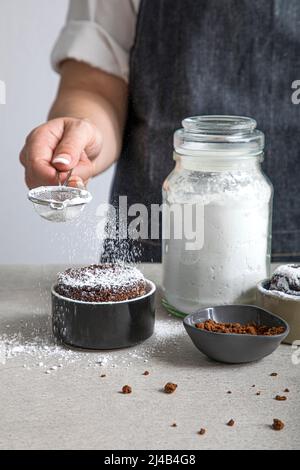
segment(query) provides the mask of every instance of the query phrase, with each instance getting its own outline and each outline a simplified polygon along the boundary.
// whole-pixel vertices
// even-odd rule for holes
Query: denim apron
[[[300,78],[300,0],[142,0],[139,12],[134,46],[131,52],[128,118],[122,153],[118,163],[112,189],[111,199],[117,205],[118,195],[127,195],[128,206],[135,203],[160,204],[162,183],[174,166],[172,158],[172,146],[173,132],[180,127],[182,118],[194,115],[213,114],[231,114],[249,116],[256,119],[258,128],[266,134],[266,148],[263,169],[273,183],[275,190],[273,220],[272,255],[273,261],[300,260],[300,106],[292,103],[292,82]],[[159,240],[148,240],[142,243],[144,261],[159,261],[161,256],[161,244]]]

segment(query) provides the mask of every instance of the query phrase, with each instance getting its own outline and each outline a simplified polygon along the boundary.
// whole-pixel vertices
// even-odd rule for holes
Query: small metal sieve
[[[59,173],[57,173],[59,186],[43,186],[30,190],[28,194],[28,199],[32,202],[37,213],[44,219],[54,222],[65,222],[70,221],[78,217],[84,208],[86,204],[90,202],[92,198],[90,192],[84,189],[69,187],[67,185],[73,170],[70,170],[64,183],[61,184]]]

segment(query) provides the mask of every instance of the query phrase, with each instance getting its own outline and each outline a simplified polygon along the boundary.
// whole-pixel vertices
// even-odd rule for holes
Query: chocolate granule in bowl
[[[285,425],[284,424],[280,419],[275,419],[277,418],[273,419],[273,423],[271,427],[272,427],[273,430],[279,431],[283,429]]]
[[[219,323],[210,319],[203,322],[197,323],[195,325],[196,328],[207,331],[212,332],[219,333],[242,334],[266,336],[271,336],[280,334],[285,331],[285,327],[270,327],[263,325],[251,324],[247,324],[243,325],[239,323]]]
[[[169,382],[165,384],[164,389],[163,388],[164,393],[169,394],[170,394],[174,393],[177,387],[177,384],[176,384]]]
[[[108,264],[102,264],[98,265],[93,265],[81,268],[71,268],[61,273],[58,273],[57,279],[56,292],[65,297],[75,300],[89,302],[111,302],[127,300],[142,296],[146,293],[146,281],[142,273],[136,267],[128,265]]]
[[[276,401],[286,401],[287,399],[287,397],[285,396],[276,395],[275,398]]]
[[[128,394],[132,393],[132,389],[131,386],[127,385],[124,385],[122,388],[122,389],[121,393],[124,394]]]

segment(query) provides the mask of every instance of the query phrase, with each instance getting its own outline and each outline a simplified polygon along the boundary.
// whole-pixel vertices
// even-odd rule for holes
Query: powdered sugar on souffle
[[[145,294],[146,281],[142,273],[135,267],[130,265],[116,264],[102,264],[98,265],[93,265],[81,268],[71,268],[62,273],[58,273],[56,291],[62,295],[74,299],[79,300],[96,302],[105,301],[120,301],[137,297]]]
[[[103,288],[112,289],[122,287],[131,287],[132,285],[141,281],[145,281],[143,274],[135,267],[131,266],[115,265],[93,265],[83,268],[71,268],[62,273],[58,273],[58,282],[70,287],[83,288],[89,287],[94,288]]]
[[[290,264],[288,265],[281,265],[275,270],[270,283],[270,291],[286,295],[293,296],[300,296],[300,264]]]

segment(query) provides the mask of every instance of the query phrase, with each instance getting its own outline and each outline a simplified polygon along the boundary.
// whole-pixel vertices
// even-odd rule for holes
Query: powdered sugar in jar
[[[184,119],[183,128],[175,132],[174,141],[176,166],[163,184],[163,280],[164,302],[169,310],[177,314],[186,314],[206,306],[235,303],[254,304],[256,283],[269,276],[271,237],[272,185],[262,171],[261,164],[263,158],[264,134],[256,129],[256,121],[250,118],[233,116],[201,116]]]

